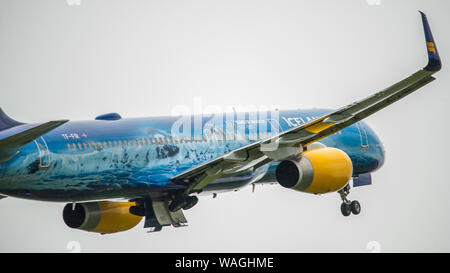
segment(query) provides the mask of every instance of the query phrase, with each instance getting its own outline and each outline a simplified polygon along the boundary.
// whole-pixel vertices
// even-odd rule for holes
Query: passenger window
[[[86,143],[84,141],[83,143],[84,149],[87,150],[88,148]]]
[[[67,144],[69,150],[72,150],[72,147],[70,143]]]
[[[145,138],[144,137],[145,146],[148,146],[148,140]]]
[[[112,149],[113,146],[111,141],[108,141],[109,147],[111,147]]]
[[[75,143],[72,144],[74,150],[77,150],[77,147]]]
[[[108,148],[108,145],[106,141],[104,141],[103,144],[104,147],[107,148]]]
[[[118,147],[118,144],[116,140],[114,140],[113,145],[114,143],[114,147]]]

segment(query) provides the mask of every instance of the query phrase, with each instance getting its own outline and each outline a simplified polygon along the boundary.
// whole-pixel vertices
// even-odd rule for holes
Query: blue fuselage
[[[181,186],[172,183],[170,179],[177,174],[248,144],[270,136],[331,112],[330,110],[313,109],[313,110],[278,111],[276,120],[268,113],[237,113],[223,115],[223,121],[215,116],[165,117],[122,119],[113,115],[90,121],[75,121],[64,124],[23,147],[16,156],[5,162],[0,162],[0,194],[29,199],[66,202],[116,198],[130,199],[155,194],[179,190]],[[384,150],[381,142],[372,129],[362,121],[319,141],[327,146],[339,148],[348,154],[353,164],[353,175],[372,172],[382,166],[384,159]],[[278,163],[272,162],[254,171],[231,177],[223,177],[211,183],[204,191],[214,192],[237,189],[250,183],[261,182],[269,182]],[[24,124],[1,132],[0,138],[14,134]],[[183,124],[183,134],[178,129],[174,133],[174,125]]]

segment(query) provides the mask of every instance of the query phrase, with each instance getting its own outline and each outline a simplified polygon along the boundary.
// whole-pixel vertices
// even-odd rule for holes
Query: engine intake
[[[299,191],[318,194],[337,191],[346,185],[352,176],[353,169],[351,160],[345,152],[339,149],[326,147],[317,149],[308,150],[300,154],[299,159],[281,161],[276,170],[276,178],[280,185],[287,188]]]
[[[63,218],[66,225],[72,228],[104,234],[113,233],[129,230],[135,226],[141,221],[142,217],[131,214],[129,210],[131,206],[135,206],[135,202],[119,202],[102,201],[98,202],[77,203],[74,208],[72,204],[70,203],[65,206],[63,212]]]

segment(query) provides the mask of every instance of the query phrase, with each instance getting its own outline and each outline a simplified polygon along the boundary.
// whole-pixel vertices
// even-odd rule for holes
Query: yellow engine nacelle
[[[353,169],[351,160],[345,152],[339,149],[326,147],[317,149],[308,150],[300,154],[299,159],[281,161],[276,170],[276,178],[281,186],[303,192],[318,194],[337,191],[345,186],[348,182],[352,175]]]
[[[136,205],[135,202],[119,202],[101,201],[99,202],[76,203],[75,207],[70,203],[65,206],[63,212],[63,218],[66,225],[72,228],[104,234],[113,233],[129,230],[135,226],[141,221],[142,217],[134,215],[129,212],[130,207]]]

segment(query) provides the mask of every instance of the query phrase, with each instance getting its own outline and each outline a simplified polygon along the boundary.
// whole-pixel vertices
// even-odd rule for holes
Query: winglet
[[[430,27],[426,16],[422,11],[419,11],[422,17],[424,32],[426,41],[426,45],[428,54],[428,63],[426,67],[423,69],[432,72],[436,72],[440,70],[442,66],[440,57],[438,53]]]

